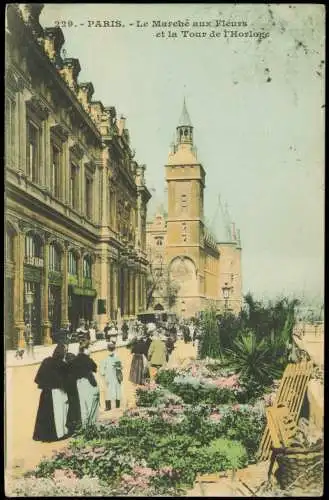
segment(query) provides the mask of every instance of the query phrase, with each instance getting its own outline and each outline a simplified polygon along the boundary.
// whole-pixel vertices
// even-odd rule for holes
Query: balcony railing
[[[43,258],[32,256],[26,256],[25,259],[25,264],[27,264],[36,267],[41,268],[44,266],[44,262]]]

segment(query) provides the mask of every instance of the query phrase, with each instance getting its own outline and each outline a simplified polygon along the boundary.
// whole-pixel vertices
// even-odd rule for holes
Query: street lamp
[[[225,284],[222,288],[223,295],[225,303],[224,308],[226,314],[228,307],[228,303],[230,292],[230,287],[226,285],[228,284],[226,282]]]
[[[33,340],[32,325],[32,307],[34,296],[33,292],[29,290],[30,291],[27,291],[25,295],[26,303],[28,307],[28,323],[26,326],[26,339],[27,349],[28,353],[33,355],[32,356],[34,357]]]

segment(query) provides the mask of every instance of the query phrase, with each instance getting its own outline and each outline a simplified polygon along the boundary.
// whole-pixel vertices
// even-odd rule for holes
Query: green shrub
[[[139,407],[147,407],[156,406],[162,404],[176,404],[182,401],[181,400],[180,397],[176,395],[164,387],[159,386],[153,389],[151,388],[137,388],[136,393],[136,405]]]
[[[273,350],[269,341],[262,340],[258,340],[255,332],[248,330],[244,330],[236,340],[234,341],[232,349],[227,349],[225,352],[226,356],[229,360],[230,364],[243,379],[251,379],[260,385],[265,384],[271,384],[280,374],[280,369],[277,365],[276,359],[273,359]]]
[[[159,370],[156,376],[156,383],[169,390],[171,390],[174,378],[177,376],[177,371],[173,369],[168,369],[164,370]]]
[[[247,452],[241,443],[222,438],[213,440],[205,446],[188,436],[172,437],[162,439],[158,446],[150,455],[148,460],[150,465],[154,468],[159,468],[165,466],[172,466],[177,472],[176,482],[181,485],[192,485],[198,472],[199,473],[216,472],[228,469],[234,469],[243,467],[247,462]]]
[[[202,334],[200,341],[200,346],[199,350],[201,359],[208,357],[214,358],[218,358],[222,359],[222,350],[221,341],[218,328],[217,314],[215,308],[211,308],[203,312],[201,324]]]
[[[184,403],[189,404],[198,404],[203,403],[211,405],[216,405],[229,403],[233,403],[237,401],[236,397],[234,393],[231,389],[225,388],[219,388],[215,386],[205,385],[193,385],[189,383],[172,383],[172,391],[183,400]]]

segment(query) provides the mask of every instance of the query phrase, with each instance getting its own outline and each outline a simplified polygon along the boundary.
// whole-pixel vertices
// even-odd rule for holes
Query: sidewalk
[[[34,346],[34,356],[30,355],[25,351],[22,359],[15,357],[16,353],[16,350],[10,350],[6,351],[6,368],[13,367],[40,364],[45,357],[51,356],[55,348],[55,344],[44,346]],[[98,340],[90,346],[90,352],[102,351],[107,349],[107,340]],[[70,343],[69,346],[69,352],[76,354],[78,353],[79,343]],[[123,341],[119,338],[116,343],[117,347],[121,347],[125,346],[129,343],[130,339]]]

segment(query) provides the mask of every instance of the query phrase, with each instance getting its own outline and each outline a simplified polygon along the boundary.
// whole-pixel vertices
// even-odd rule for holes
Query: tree
[[[200,358],[203,359],[207,357],[223,359],[223,355],[220,336],[219,332],[217,314],[215,307],[211,307],[203,312],[201,322],[202,336],[200,342]]]
[[[167,268],[163,264],[161,260],[159,266],[156,266],[150,261],[147,277],[146,305],[146,309],[148,309],[154,305],[154,295],[161,296],[162,300],[166,303],[169,309],[170,309],[175,305],[177,298],[179,288],[179,284],[171,278],[170,274]]]

